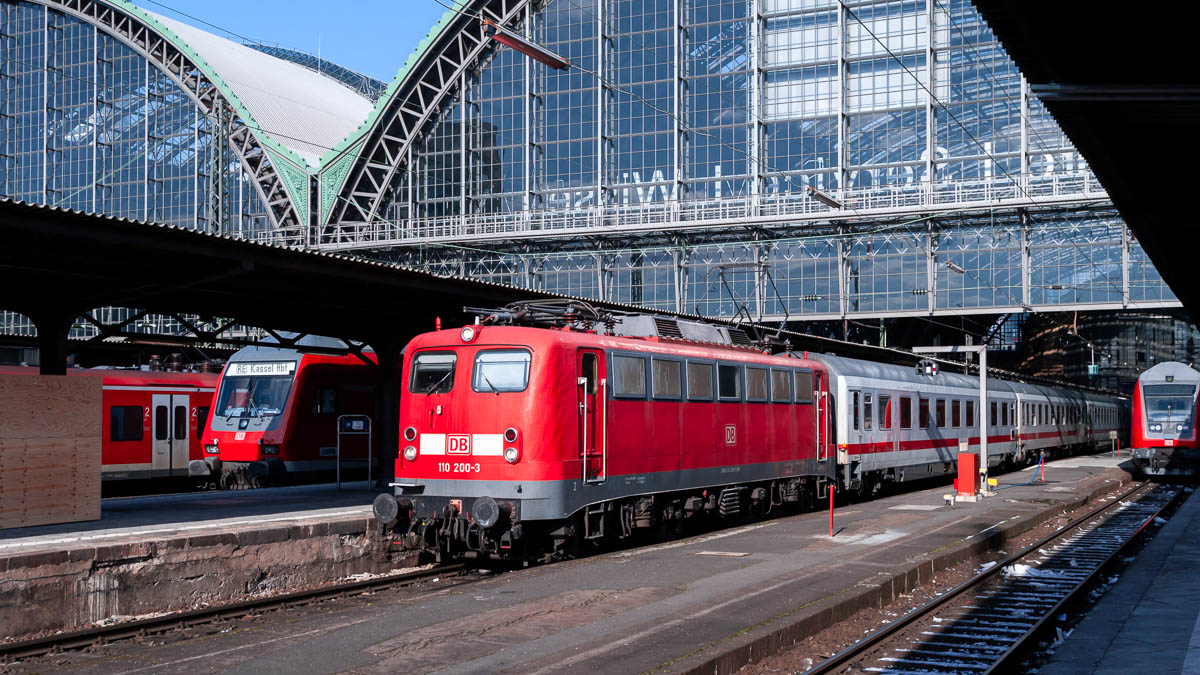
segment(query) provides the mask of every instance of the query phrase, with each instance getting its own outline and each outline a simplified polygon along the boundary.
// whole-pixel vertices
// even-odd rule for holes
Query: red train
[[[755,347],[740,329],[645,315],[603,315],[582,304],[516,304],[488,315],[480,324],[419,335],[406,346],[400,415],[402,439],[394,495],[381,495],[374,504],[379,523],[407,534],[406,543],[445,556],[469,555],[515,557],[567,554],[586,543],[622,538],[653,526],[675,531],[689,518],[768,512],[789,503],[812,506],[832,483],[868,494],[877,486],[951,471],[961,443],[979,445],[975,414],[987,414],[995,462],[1026,460],[1045,449],[1091,445],[1117,427],[1120,401],[989,379],[988,405],[979,405],[977,379],[958,375],[920,375],[908,368],[826,356],[770,355]],[[1022,425],[1020,411],[1031,411]]]
[[[1165,362],[1148,369],[1139,376],[1134,392],[1132,412],[1133,463],[1145,474],[1161,476],[1170,475],[1195,475],[1200,454],[1198,449],[1196,428],[1200,407],[1197,401],[1197,390],[1200,385],[1200,373],[1183,363]]]
[[[68,369],[68,377],[102,377],[102,400],[100,414],[102,421],[102,480],[154,479],[189,476],[189,461],[202,458],[200,433],[204,428],[217,378],[216,374],[104,369]],[[0,367],[0,373],[34,375],[39,372],[35,367]]]
[[[240,349],[227,363],[221,374],[213,414],[203,434],[203,455],[190,463],[191,476],[214,481],[221,488],[255,487],[324,473],[332,474],[337,466],[338,418],[347,415],[374,416],[377,368],[353,355],[337,356],[304,352],[288,348],[253,346]],[[367,436],[355,435],[344,440],[341,456],[341,470],[364,472],[370,455]],[[299,341],[298,348],[344,349],[342,341],[309,335]],[[365,358],[374,363],[375,354],[366,351]]]

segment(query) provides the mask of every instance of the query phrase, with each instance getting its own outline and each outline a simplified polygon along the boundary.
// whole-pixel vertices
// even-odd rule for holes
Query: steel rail
[[[369,590],[393,586],[404,586],[442,575],[462,573],[466,566],[462,562],[419,571],[348,582],[328,586],[172,613],[164,615],[14,642],[0,645],[0,663],[69,650],[80,649],[110,641],[206,623],[226,617],[243,615],[248,611],[260,611],[305,604],[313,601],[354,594]]]
[[[1053,541],[1075,530],[1097,516],[1118,505],[1124,500],[1148,485],[1150,481],[1142,481],[1120,496],[1072,521],[1062,528],[1045,536],[1029,546],[1009,556],[997,564],[967,580],[944,594],[916,608],[887,626],[805,671],[806,675],[821,675],[832,672],[916,622],[960,595],[1000,572],[1006,567],[1037,551]]]

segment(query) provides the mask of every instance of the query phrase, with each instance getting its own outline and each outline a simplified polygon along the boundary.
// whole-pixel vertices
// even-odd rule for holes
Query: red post
[[[834,501],[834,494],[835,490],[833,485],[831,483],[828,488],[829,500],[829,536],[833,537],[833,525]]]
[[[1043,453],[1040,458],[1039,468],[1041,475],[1041,482],[1044,483],[1045,481],[1044,457]]]

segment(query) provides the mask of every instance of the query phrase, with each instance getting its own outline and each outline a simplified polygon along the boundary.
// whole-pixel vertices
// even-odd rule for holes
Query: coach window
[[[644,398],[646,393],[645,358],[640,357],[613,355],[614,385],[613,393],[615,397],[632,398]]]
[[[772,369],[771,374],[772,385],[771,383],[772,401],[778,403],[789,403],[792,401],[791,388],[791,371],[780,370]]]
[[[746,367],[746,395],[748,401],[763,402],[768,401],[768,389],[767,370],[762,368]]]
[[[900,400],[901,404],[900,409],[900,429],[910,429],[912,425],[911,417],[912,413],[912,397],[902,397]]]
[[[1001,403],[1001,426],[1009,426],[1009,403]]]
[[[990,426],[998,426],[998,414],[997,403],[994,401],[990,401]]]
[[[681,380],[682,375],[680,362],[668,360],[652,359],[652,385],[654,398],[659,399],[677,400],[681,398],[682,387]]]
[[[919,428],[931,428],[931,418],[929,406],[929,400],[925,398],[921,398],[919,401]]]
[[[687,375],[687,394],[689,400],[713,401],[713,366],[709,363],[702,363],[688,362],[686,367]]]
[[[322,387],[318,389],[316,405],[314,412],[318,414],[335,414],[337,411],[337,390],[333,387]]]
[[[411,368],[410,383],[410,393],[419,394],[449,393],[453,389],[456,358],[455,352],[421,352],[416,355]]]
[[[872,430],[873,426],[873,396],[869,393],[865,393],[863,396],[863,413],[864,429],[868,431]]]
[[[951,426],[956,428],[961,426],[961,404],[959,400],[953,400],[951,404]]]
[[[809,371],[797,371],[795,374],[795,399],[797,403],[811,403],[814,391],[813,386],[813,374]]]
[[[966,417],[965,422],[965,426],[970,427],[975,427],[975,421],[974,400],[967,400],[965,404],[965,413]]]
[[[888,395],[879,395],[879,430],[886,430],[892,427],[891,419],[892,415],[891,406],[891,397]]]
[[[182,440],[187,438],[188,410],[187,406],[175,406],[175,410],[173,423],[174,440]]]
[[[498,394],[502,392],[522,392],[528,387],[531,358],[531,353],[523,349],[505,349],[501,350],[481,350],[475,355],[472,380],[472,389],[476,392]]]
[[[852,397],[851,402],[851,414],[853,418],[853,429],[856,431],[860,430],[860,421],[861,417],[860,402],[860,392],[855,391],[851,393]]]
[[[938,428],[946,428],[946,411],[945,400],[941,399],[936,399],[936,423]]]
[[[741,397],[741,367],[736,365],[718,364],[718,394],[720,399],[725,400],[739,400]]]
[[[110,440],[118,442],[129,441],[142,441],[143,435],[142,406],[111,406],[110,411]]]
[[[210,407],[206,406],[197,407],[198,414],[197,421],[197,429],[198,433],[203,433],[207,425],[207,421]]]
[[[155,407],[155,416],[154,431],[156,440],[168,440],[169,434],[168,425],[169,427],[169,415],[168,406],[160,405]]]

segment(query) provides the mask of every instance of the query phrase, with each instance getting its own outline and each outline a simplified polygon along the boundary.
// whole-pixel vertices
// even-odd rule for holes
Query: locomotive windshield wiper
[[[485,382],[491,389],[494,394],[499,395],[499,391],[490,381],[486,375],[482,375]]]
[[[453,374],[453,368],[451,368],[435,383],[424,391],[425,394],[435,393],[435,390]]]

